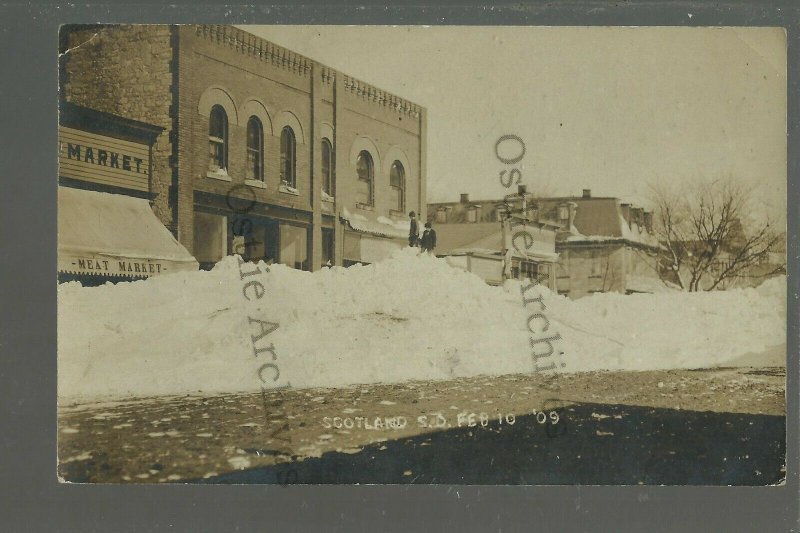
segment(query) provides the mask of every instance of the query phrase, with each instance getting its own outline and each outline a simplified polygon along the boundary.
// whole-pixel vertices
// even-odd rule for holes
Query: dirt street
[[[609,372],[554,375],[517,375],[331,389],[285,390],[260,394],[135,399],[112,404],[62,405],[59,409],[59,476],[69,482],[332,483],[627,484],[700,484],[761,485],[778,483],[784,476],[785,434],[784,369],[737,369],[687,371]]]

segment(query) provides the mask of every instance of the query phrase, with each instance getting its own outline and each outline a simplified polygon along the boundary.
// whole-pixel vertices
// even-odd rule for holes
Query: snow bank
[[[63,401],[172,394],[259,391],[260,384],[251,336],[262,332],[249,318],[278,323],[279,327],[259,342],[259,348],[273,343],[281,383],[297,387],[324,387],[377,382],[399,382],[415,379],[444,379],[481,374],[533,372],[526,318],[532,310],[523,308],[519,283],[509,282],[503,287],[490,287],[475,275],[451,267],[444,261],[405,248],[383,263],[307,273],[280,265],[260,266],[263,273],[241,280],[237,258],[227,258],[210,272],[174,273],[135,282],[89,288],[73,283],[59,285],[58,329],[59,395]],[[722,364],[744,354],[756,354],[785,341],[785,279],[776,279],[757,289],[697,294],[674,293],[630,295],[604,294],[573,301],[543,290],[551,332],[559,332],[563,339],[556,344],[566,371],[703,367]],[[243,297],[242,286],[248,280],[257,280],[266,288],[264,297],[250,301]]]
[[[578,371],[601,370],[646,370],[684,368],[704,368],[731,365],[741,356],[750,354],[748,366],[773,365],[776,347],[785,346],[786,278],[770,279],[759,287],[726,291],[690,293],[671,291],[654,294],[632,294],[604,293],[573,301],[562,297],[549,299],[548,306],[560,325],[568,366]]]

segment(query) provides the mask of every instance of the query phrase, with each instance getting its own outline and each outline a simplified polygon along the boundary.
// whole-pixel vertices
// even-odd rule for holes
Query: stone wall
[[[173,176],[171,161],[173,150],[170,134],[172,123],[170,113],[172,102],[172,74],[171,69],[172,51],[170,27],[165,25],[109,25],[92,27],[62,27],[62,41],[67,50],[61,61],[62,98],[75,104],[163,127],[165,131],[158,137],[153,147],[151,191],[154,195],[153,208],[160,220],[174,232],[175,228],[171,206],[169,189]]]

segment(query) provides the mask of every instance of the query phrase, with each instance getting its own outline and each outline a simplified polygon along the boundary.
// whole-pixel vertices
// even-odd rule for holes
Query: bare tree
[[[689,203],[681,190],[676,187],[674,183],[662,183],[650,184],[650,201],[653,205],[653,230],[657,238],[663,247],[662,254],[659,258],[660,272],[672,272],[672,281],[678,284],[684,290],[688,290],[688,283],[685,278],[685,272],[684,261],[686,257],[685,243],[690,240],[688,231]]]
[[[662,267],[673,272],[675,282],[685,290],[693,291],[718,289],[747,274],[754,267],[762,263],[780,246],[782,237],[769,219],[757,220],[752,211],[753,191],[730,178],[700,182],[689,188],[679,189],[677,185],[658,184],[651,187],[651,200],[654,206],[655,232],[664,249]]]

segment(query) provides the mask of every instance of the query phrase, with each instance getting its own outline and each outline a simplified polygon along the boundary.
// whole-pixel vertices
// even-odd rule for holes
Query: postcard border
[[[59,24],[100,22],[273,24],[639,25],[680,26],[784,26],[788,33],[788,176],[788,286],[787,443],[799,442],[798,340],[800,336],[798,212],[800,156],[798,75],[800,63],[800,8],[780,1],[670,4],[665,2],[613,6],[598,2],[569,2],[551,6],[541,3],[488,7],[447,1],[426,7],[383,6],[364,1],[348,6],[316,5],[265,7],[194,6],[122,5],[122,1],[86,6],[4,6],[1,39],[11,54],[3,55],[3,94],[9,104],[0,113],[6,126],[15,125],[13,135],[4,135],[6,158],[1,230],[4,245],[2,287],[0,402],[2,444],[0,514],[13,531],[56,529],[69,531],[185,529],[199,530],[266,529],[353,531],[431,529],[503,530],[539,529],[565,531],[667,531],[798,531],[798,447],[787,445],[787,482],[781,487],[644,487],[328,486],[324,487],[230,486],[86,486],[58,484],[56,477],[56,162],[56,60]]]

